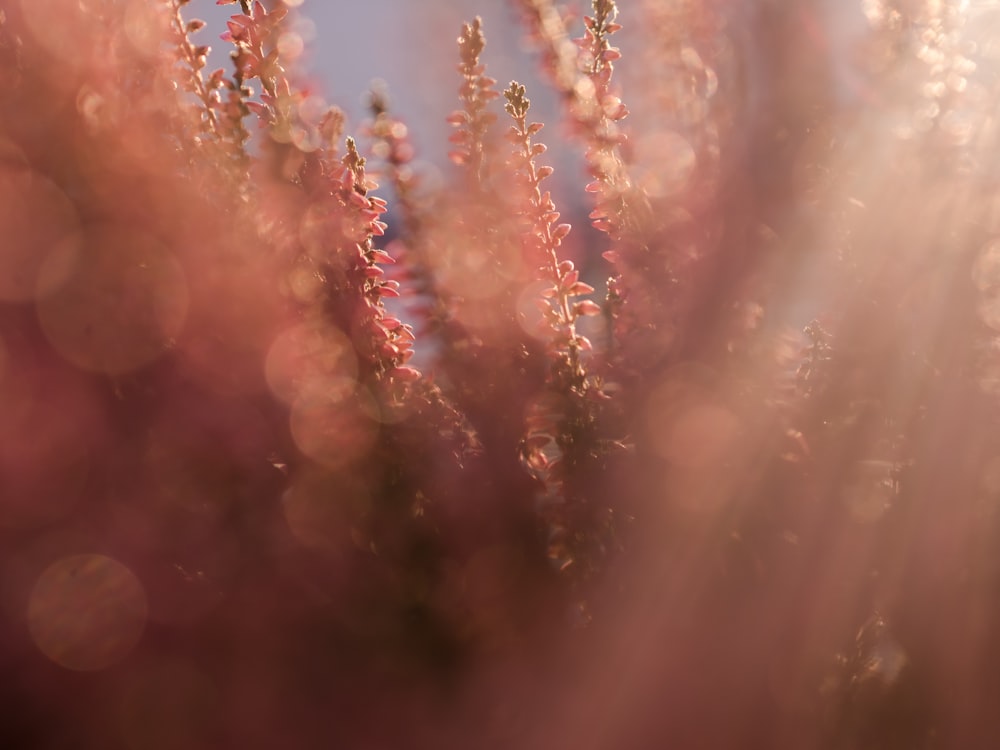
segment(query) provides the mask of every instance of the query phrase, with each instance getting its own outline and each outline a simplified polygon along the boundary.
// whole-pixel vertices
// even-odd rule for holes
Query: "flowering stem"
[[[171,22],[177,35],[179,49],[190,71],[190,80],[195,94],[203,104],[204,112],[201,122],[204,131],[214,136],[219,136],[219,126],[210,90],[206,85],[201,72],[204,67],[209,49],[205,46],[196,47],[190,40],[189,34],[197,31],[204,27],[204,22],[196,19],[185,23],[181,13],[182,0],[174,0],[173,6],[174,12],[171,17]]]
[[[480,56],[485,46],[481,19],[477,16],[473,22],[464,24],[459,40],[460,62],[457,67],[464,80],[458,94],[464,106],[449,117],[449,121],[456,129],[449,140],[457,146],[449,155],[454,163],[467,165],[477,185],[482,183],[484,176],[485,141],[489,127],[495,120],[495,115],[486,110],[488,103],[499,96],[493,88],[496,84],[496,80],[485,75],[485,66],[480,63]]]
[[[549,167],[536,168],[533,157],[546,151],[544,144],[532,144],[531,137],[541,129],[540,123],[527,124],[527,115],[531,101],[525,97],[525,87],[513,81],[504,94],[507,101],[505,108],[516,124],[510,133],[519,150],[520,167],[529,187],[528,201],[532,226],[532,241],[543,254],[542,278],[554,283],[549,292],[554,295],[554,321],[557,338],[566,343],[570,369],[575,388],[583,390],[585,386],[585,373],[580,360],[581,341],[576,332],[575,322],[582,308],[571,303],[572,297],[592,291],[592,287],[578,281],[579,274],[570,261],[559,261],[557,249],[570,230],[570,224],[554,224],[559,216],[549,195],[541,193],[540,184],[553,170]]]

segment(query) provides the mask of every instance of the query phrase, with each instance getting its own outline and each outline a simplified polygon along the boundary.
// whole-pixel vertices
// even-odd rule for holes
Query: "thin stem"
[[[195,93],[203,104],[206,116],[202,121],[204,126],[207,121],[207,132],[215,136],[219,136],[219,127],[218,120],[212,105],[211,94],[200,72],[205,63],[199,63],[199,57],[202,57],[188,35],[188,26],[182,17],[180,0],[174,0],[174,13],[171,20],[180,41],[179,47],[191,72],[191,78]]]

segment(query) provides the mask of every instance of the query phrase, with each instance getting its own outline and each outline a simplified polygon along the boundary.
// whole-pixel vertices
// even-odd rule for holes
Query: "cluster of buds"
[[[284,77],[284,70],[278,61],[279,51],[273,44],[267,44],[286,15],[288,10],[281,6],[269,12],[257,1],[250,11],[231,16],[227,23],[228,31],[220,35],[221,39],[232,43],[236,48],[232,54],[239,81],[247,81],[255,78],[259,80],[264,91],[261,98],[264,105],[251,108],[261,117],[274,116],[280,95],[288,96],[289,86]],[[220,4],[227,4],[231,0],[220,0]]]
[[[621,51],[610,44],[610,37],[622,27],[616,22],[617,8],[613,0],[593,0],[593,16],[584,16],[585,34],[571,41],[567,31],[567,21],[550,0],[522,0],[522,10],[532,40],[541,46],[546,71],[565,101],[575,130],[587,145],[586,160],[594,180],[586,189],[597,194],[597,205],[591,219],[595,227],[616,237],[625,226],[625,199],[630,183],[620,150],[627,140],[618,123],[628,115],[628,110],[612,85],[613,63],[621,57]]]
[[[181,7],[187,4],[188,0],[174,0],[174,17],[171,21],[180,59],[188,71],[189,88],[198,98],[202,106],[202,122],[200,128],[205,135],[227,146],[237,160],[246,162],[245,146],[250,136],[243,124],[244,118],[253,111],[264,124],[288,122],[288,102],[291,98],[291,88],[278,61],[278,50],[274,41],[275,33],[289,10],[280,5],[269,12],[262,3],[249,0],[240,0],[241,13],[230,17],[226,24],[228,30],[219,37],[237,47],[232,53],[234,68],[233,79],[227,78],[225,70],[219,67],[205,79],[202,75],[211,49],[208,45],[195,45],[189,37],[206,26],[200,18],[185,22],[181,14]],[[248,82],[256,77],[264,90],[260,102],[251,101],[254,93]],[[237,0],[217,0],[216,5],[234,5]]]
[[[278,62],[278,49],[272,45],[270,51],[265,52],[265,47],[287,13],[287,9],[280,6],[269,12],[262,3],[245,0],[240,1],[242,13],[231,16],[227,23],[228,30],[219,37],[233,44],[234,75],[230,80],[222,68],[216,69],[205,79],[202,74],[211,48],[207,45],[195,45],[189,37],[206,27],[202,19],[183,20],[181,9],[189,0],[174,0],[173,30],[181,61],[187,70],[188,87],[198,98],[202,106],[202,120],[200,128],[204,135],[222,144],[236,161],[247,164],[245,148],[250,136],[242,121],[252,112],[256,113],[264,124],[275,122],[279,100],[289,98],[290,87],[283,76],[284,71]],[[264,90],[260,102],[251,101],[254,92],[247,82],[258,77]],[[218,5],[235,4],[236,0],[217,0]]]
[[[346,151],[339,174],[331,175],[337,195],[344,208],[355,221],[345,221],[345,245],[353,256],[348,263],[347,276],[359,282],[363,308],[355,324],[362,335],[358,351],[366,357],[376,380],[389,385],[391,396],[401,396],[399,385],[418,380],[420,372],[406,364],[413,355],[413,328],[386,312],[384,299],[400,297],[400,283],[386,278],[382,265],[395,263],[390,254],[374,246],[373,238],[384,235],[386,224],[379,219],[388,209],[385,201],[368,193],[378,185],[366,175],[364,158],[359,155],[354,139],[348,138]]]
[[[510,128],[509,137],[516,147],[514,155],[515,168],[526,190],[524,214],[529,228],[525,239],[530,263],[536,267],[540,279],[551,284],[543,290],[539,305],[545,325],[552,333],[552,346],[567,353],[574,390],[584,390],[586,381],[579,353],[592,349],[590,341],[576,332],[576,322],[580,317],[600,314],[600,307],[591,300],[572,301],[578,297],[593,293],[594,288],[579,279],[579,273],[571,260],[559,260],[558,249],[571,230],[571,225],[558,222],[559,216],[549,191],[542,191],[541,184],[554,170],[548,166],[535,166],[534,158],[546,152],[545,144],[532,142],[532,137],[542,129],[542,123],[527,123],[527,115],[530,104],[523,85],[513,82],[504,93],[506,100],[505,109],[516,123]]]
[[[497,116],[487,109],[490,102],[498,98],[499,94],[494,88],[497,80],[485,75],[485,67],[480,61],[480,56],[485,46],[485,38],[482,31],[481,19],[477,16],[471,24],[465,23],[458,39],[460,58],[457,68],[463,79],[458,92],[464,108],[454,111],[447,120],[455,129],[449,139],[455,147],[448,155],[455,164],[467,166],[471,175],[481,180],[485,154],[487,133]]]
[[[213,79],[211,83],[207,84],[202,74],[211,47],[205,45],[196,45],[189,36],[205,28],[205,22],[199,18],[184,22],[181,9],[189,0],[174,0],[171,24],[178,56],[183,64],[186,89],[194,92],[201,104],[199,129],[202,133],[211,137],[218,137],[220,129],[216,110],[219,99],[217,91],[220,81]]]
[[[295,106],[301,98],[285,78],[285,70],[280,61],[276,37],[288,12],[287,8],[279,4],[269,12],[262,3],[249,0],[239,0],[243,13],[231,16],[227,23],[228,30],[219,37],[235,46],[232,55],[235,70],[233,81],[224,81],[221,70],[214,72],[210,82],[228,88],[228,99],[223,105],[228,119],[236,124],[237,132],[242,132],[244,144],[248,137],[242,127],[242,119],[251,112],[258,117],[261,127],[269,127],[272,140],[283,144],[295,140],[295,134],[305,132],[295,126]],[[259,80],[262,90],[258,101],[251,100],[255,92],[247,83],[253,79]],[[217,4],[233,4],[236,0],[217,0]]]
[[[630,225],[630,211],[634,210],[627,199],[631,184],[620,151],[627,138],[617,125],[630,113],[612,86],[613,62],[621,57],[620,50],[610,44],[609,37],[622,27],[615,20],[618,10],[613,0],[593,0],[594,15],[584,17],[585,34],[575,41],[581,51],[580,65],[585,75],[576,85],[581,97],[587,104],[573,103],[575,117],[589,143],[585,157],[593,179],[585,189],[594,194],[596,206],[590,215],[593,226],[617,241],[625,231],[636,228]],[[610,254],[609,259],[613,262],[617,256]]]
[[[565,100],[572,125],[577,135],[586,145],[585,159],[592,179],[584,189],[593,195],[594,207],[589,217],[594,228],[608,235],[614,244],[604,254],[605,259],[620,268],[609,280],[606,312],[613,321],[620,321],[624,313],[626,292],[620,267],[625,261],[622,245],[627,241],[641,246],[641,230],[647,222],[648,204],[633,186],[622,152],[628,139],[619,124],[629,113],[612,83],[615,61],[621,58],[621,51],[610,43],[610,37],[622,27],[616,22],[617,10],[614,0],[592,0],[593,15],[584,16],[585,33],[580,38],[571,40],[567,31],[567,20],[549,0],[522,0],[522,8],[531,39],[542,47],[545,66],[554,84]]]

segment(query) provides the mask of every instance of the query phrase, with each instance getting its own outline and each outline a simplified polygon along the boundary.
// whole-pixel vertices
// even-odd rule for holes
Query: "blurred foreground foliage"
[[[382,89],[371,92],[371,120],[354,128],[303,81],[294,3],[236,2],[221,40],[232,45],[233,68],[210,71],[195,1],[22,0],[0,10],[0,642],[5,748],[552,747],[942,748],[995,746],[999,734],[998,578],[1000,249],[995,170],[998,12],[955,0],[869,0],[835,14],[817,0],[731,4],[668,0],[622,3],[594,0],[582,19],[546,0],[510,2],[564,112],[563,123],[534,123],[525,86],[497,87],[480,19],[458,26],[457,109],[449,115],[452,166],[435,173],[421,161]],[[577,147],[585,163],[577,196],[553,195],[545,140]],[[849,48],[834,31],[833,18],[864,22]],[[587,220],[559,206],[590,200]]]

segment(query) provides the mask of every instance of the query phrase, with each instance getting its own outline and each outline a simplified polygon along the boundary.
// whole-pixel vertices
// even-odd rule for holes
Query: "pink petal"
[[[407,366],[397,367],[389,371],[388,374],[391,378],[408,382],[411,382],[420,379],[421,373],[415,368]]]
[[[593,293],[596,290],[592,286],[583,282],[577,281],[568,288],[567,295],[574,296]]]

